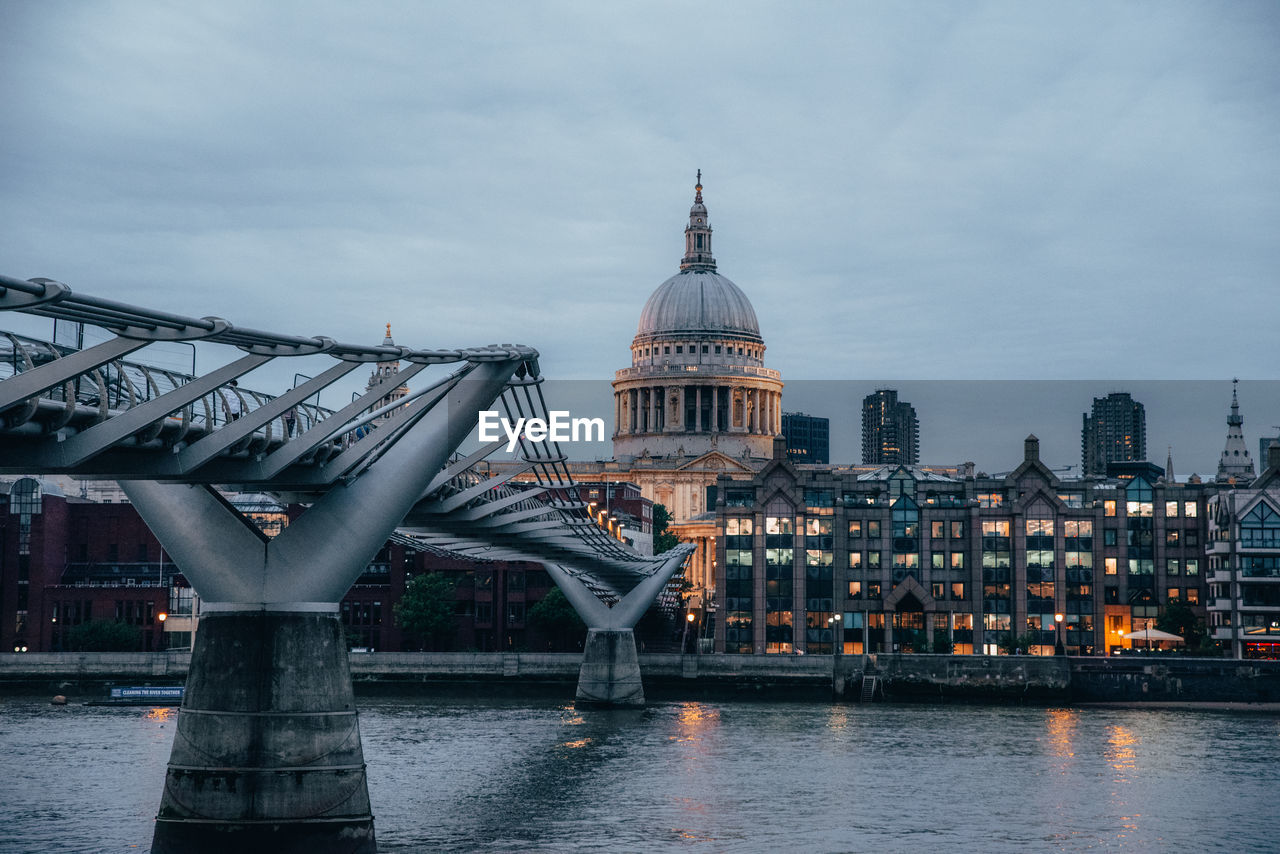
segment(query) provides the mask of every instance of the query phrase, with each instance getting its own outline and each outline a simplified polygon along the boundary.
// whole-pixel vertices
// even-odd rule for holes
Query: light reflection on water
[[[430,700],[364,699],[360,718],[380,846],[383,851],[898,850],[932,847],[955,851],[1240,850],[1265,848],[1274,837],[1273,793],[1280,784],[1280,720],[1272,716],[1137,710],[718,702],[657,703],[642,711],[584,711],[535,699]],[[145,851],[175,727],[173,709],[52,707],[46,698],[3,698],[1,707],[0,848],[5,851]]]

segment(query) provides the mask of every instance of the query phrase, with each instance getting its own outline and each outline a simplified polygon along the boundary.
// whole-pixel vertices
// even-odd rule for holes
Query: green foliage
[[[664,504],[656,503],[653,506],[653,549],[655,554],[661,554],[675,547],[679,542],[678,538],[672,533],[668,529],[672,516]]]
[[[1023,654],[1027,654],[1032,646],[1040,643],[1037,632],[1028,632],[1020,635],[1014,635],[1008,632],[1000,638],[999,643],[1001,650],[1008,654],[1013,654],[1020,649]]]
[[[1178,635],[1184,638],[1185,650],[1200,652],[1209,638],[1206,632],[1203,619],[1198,616],[1186,602],[1180,599],[1170,598],[1155,624],[1156,629]],[[1216,647],[1210,642],[1209,646]]]
[[[68,648],[73,651],[100,652],[137,651],[141,649],[142,634],[140,629],[119,621],[89,621],[73,627],[68,633]]]
[[[952,654],[953,650],[953,646],[949,634],[946,630],[939,629],[935,629],[933,636],[932,652],[936,654]]]
[[[454,615],[455,583],[440,573],[430,573],[413,578],[406,587],[405,594],[394,606],[393,611],[397,625],[423,648],[429,647],[434,648],[446,644],[456,632],[456,624]]]
[[[567,635],[582,635],[586,630],[586,626],[560,589],[556,586],[544,598],[529,609],[527,617],[529,623],[549,635],[563,637]]]

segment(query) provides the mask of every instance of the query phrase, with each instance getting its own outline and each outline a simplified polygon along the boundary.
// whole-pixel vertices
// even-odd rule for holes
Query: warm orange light
[[[160,622],[164,622],[168,616],[167,612],[162,611],[158,615],[158,619]]]
[[[686,618],[688,622],[692,623],[696,619],[694,614],[692,612],[688,613]]]

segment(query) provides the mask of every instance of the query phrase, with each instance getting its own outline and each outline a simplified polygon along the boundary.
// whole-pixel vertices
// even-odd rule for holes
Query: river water
[[[1206,711],[757,702],[657,702],[637,712],[577,712],[569,705],[527,698],[510,699],[361,698],[361,727],[381,851],[960,851],[1256,851],[1280,849],[1280,716]],[[176,709],[50,706],[47,697],[0,698],[0,851],[113,852],[147,850],[175,725]]]

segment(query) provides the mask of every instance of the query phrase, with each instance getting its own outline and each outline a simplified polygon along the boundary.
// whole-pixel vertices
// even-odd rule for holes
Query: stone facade
[[[844,653],[917,652],[995,653],[1016,644],[1036,653],[1051,654],[1060,635],[1069,654],[1100,654],[1133,645],[1124,635],[1152,625],[1169,598],[1180,598],[1203,614],[1206,485],[1169,483],[1145,478],[1061,480],[1040,461],[1038,439],[1027,438],[1023,465],[1004,478],[975,477],[971,468],[794,466],[780,454],[748,484],[721,480],[716,511],[715,647],[718,651],[752,653],[830,653],[836,643]]]

